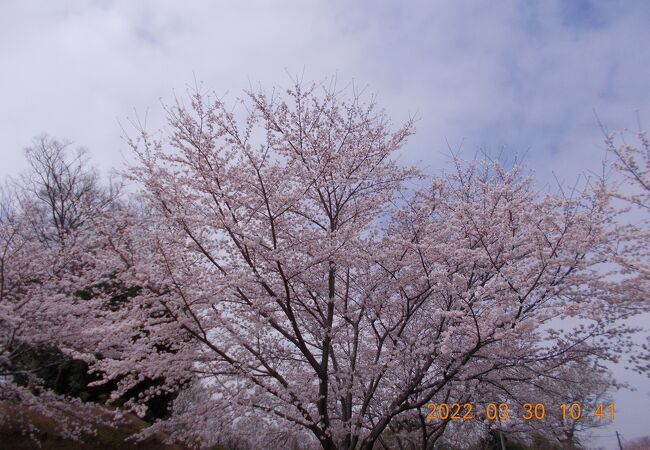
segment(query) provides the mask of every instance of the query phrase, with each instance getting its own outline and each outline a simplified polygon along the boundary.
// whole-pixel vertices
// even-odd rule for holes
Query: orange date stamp
[[[602,419],[614,419],[615,408],[613,404],[600,403],[590,406],[574,403],[563,403],[552,408],[548,408],[544,403],[524,403],[512,409],[508,403],[488,403],[484,405],[477,406],[470,403],[427,403],[428,414],[425,419],[430,421],[439,420],[464,420],[483,419],[504,421],[514,418],[526,420],[545,420],[548,412],[564,420],[572,420],[576,421],[586,417],[587,415]]]

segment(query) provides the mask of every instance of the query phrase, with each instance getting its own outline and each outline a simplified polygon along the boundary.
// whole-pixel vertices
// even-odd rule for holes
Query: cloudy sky
[[[23,169],[22,148],[41,131],[86,147],[103,171],[122,165],[128,154],[121,129],[136,112],[154,129],[163,125],[161,102],[170,101],[196,79],[220,95],[230,91],[232,98],[250,85],[268,87],[290,84],[291,76],[304,74],[305,79],[323,80],[335,75],[342,84],[351,81],[377,94],[379,103],[397,123],[412,114],[419,116],[418,131],[405,148],[404,161],[419,162],[431,172],[444,169],[451,148],[470,158],[478,151],[511,156],[522,154],[544,182],[553,173],[569,183],[584,171],[598,168],[603,157],[602,135],[594,111],[608,129],[637,128],[637,114],[642,125],[650,127],[650,1],[536,1],[346,2],[287,2],[127,1],[0,1],[0,177]],[[620,395],[618,430],[626,436],[649,434],[650,421],[642,406],[650,403],[648,382],[632,377],[630,381],[642,389],[634,395]]]

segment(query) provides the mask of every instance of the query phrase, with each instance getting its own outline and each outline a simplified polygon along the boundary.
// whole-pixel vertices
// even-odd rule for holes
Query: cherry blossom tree
[[[645,131],[639,131],[633,144],[626,141],[627,133],[606,134],[606,144],[609,151],[614,157],[613,167],[621,179],[612,189],[612,195],[624,202],[623,217],[627,214],[628,219],[619,223],[616,235],[617,246],[612,249],[613,258],[621,267],[621,274],[624,278],[624,295],[637,300],[637,308],[650,311],[650,142]],[[646,372],[650,377],[650,335],[644,347],[644,352],[633,355],[632,361],[639,372]]]
[[[92,302],[80,301],[79,290],[87,285],[90,278],[99,280],[95,273],[88,274],[88,259],[92,255],[95,241],[94,224],[105,212],[114,198],[114,191],[100,188],[96,173],[87,167],[84,152],[69,153],[68,144],[40,135],[26,152],[30,170],[23,178],[9,185],[4,192],[0,217],[0,371],[4,380],[0,385],[0,400],[8,403],[15,414],[22,414],[27,431],[34,432],[29,416],[34,413],[42,414],[54,421],[64,436],[78,438],[82,432],[91,432],[99,416],[92,414],[93,408],[47,389],[38,373],[47,368],[39,354],[48,349],[73,353],[78,349],[87,349],[84,325],[96,305]]]
[[[129,176],[143,185],[143,203],[150,210],[113,243],[114,262],[125,283],[136,283],[142,290],[122,308],[119,321],[103,326],[112,333],[101,344],[123,356],[96,361],[96,368],[108,378],[120,376],[125,390],[140,377],[162,375],[172,384],[198,376],[205,395],[190,408],[179,400],[175,417],[152,428],[169,430],[186,441],[212,426],[224,433],[236,433],[252,447],[269,448],[292,437],[328,449],[369,449],[405,435],[418,435],[420,448],[431,448],[448,424],[432,425],[417,432],[399,424],[421,416],[429,402],[492,402],[536,395],[536,388],[570,367],[591,360],[614,360],[631,345],[616,319],[634,313],[633,301],[612,293],[616,283],[602,263],[607,262],[608,233],[615,217],[606,192],[600,189],[562,194],[540,194],[520,167],[506,168],[494,161],[457,162],[454,172],[440,177],[426,177],[416,169],[396,164],[396,155],[414,129],[412,120],[394,130],[384,113],[355,94],[347,101],[344,92],[297,84],[284,93],[249,92],[234,110],[222,100],[194,91],[187,105],[179,100],[169,110],[169,133],[153,136],[141,129],[130,141],[138,161]]]
[[[84,398],[102,403],[107,394],[119,405],[147,391],[147,401],[137,404],[140,414],[150,419],[163,416],[180,386],[170,390],[171,381],[166,381],[165,392],[151,393],[162,384],[156,377],[148,378],[139,373],[137,380],[128,379],[129,372],[108,379],[96,371],[103,358],[124,358],[118,342],[136,338],[140,331],[124,318],[121,306],[140,291],[137,284],[124,284],[118,271],[129,268],[119,257],[118,247],[127,249],[135,217],[143,211],[120,198],[120,186],[114,182],[104,185],[89,164],[85,150],[72,151],[71,144],[42,135],[25,152],[30,169],[18,179],[9,181],[0,204],[0,319],[2,326],[0,345],[0,374],[3,378],[0,388],[1,413],[19,414],[27,432],[35,432],[31,418],[34,413],[44,415],[54,422],[64,437],[78,438],[84,433],[90,433],[98,423],[107,424],[111,415],[101,408],[83,404],[62,386],[62,368],[72,363],[82,378],[75,381]],[[128,336],[119,334],[120,322],[128,331]],[[51,373],[58,374],[54,380],[47,376]]]

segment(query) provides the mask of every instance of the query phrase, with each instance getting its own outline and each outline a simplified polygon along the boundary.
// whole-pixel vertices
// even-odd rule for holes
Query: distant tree
[[[625,442],[624,448],[627,450],[647,450],[650,446],[650,436],[646,436],[631,440]]]
[[[483,403],[537,396],[538,386],[555,382],[554,376],[588,360],[614,360],[627,349],[626,329],[614,326],[616,320],[634,312],[633,301],[611,293],[616,282],[605,269],[609,227],[615,215],[603,190],[541,196],[519,166],[508,169],[493,161],[458,162],[454,173],[429,180],[415,169],[398,165],[393,158],[414,129],[411,120],[393,132],[385,115],[355,96],[346,102],[336,91],[296,85],[283,96],[252,91],[246,99],[247,115],[241,120],[224,102],[194,93],[188,106],[180,102],[169,109],[169,134],[156,139],[143,130],[130,142],[139,161],[131,176],[144,186],[143,198],[152,213],[132,229],[131,248],[115,246],[120,260],[129,262],[128,274],[143,288],[124,308],[123,321],[104,345],[117,346],[131,358],[96,361],[100,373],[132,381],[162,373],[174,382],[193,374],[203,377],[206,394],[193,408],[181,409],[167,423],[177,436],[188,438],[202,433],[208,424],[224,431],[235,430],[252,445],[265,448],[294,436],[327,449],[371,449],[388,439],[419,438],[419,448],[431,448],[443,432],[423,433],[404,424],[425,414],[427,402]],[[156,351],[161,343],[175,352]],[[129,328],[141,330],[135,341]]]

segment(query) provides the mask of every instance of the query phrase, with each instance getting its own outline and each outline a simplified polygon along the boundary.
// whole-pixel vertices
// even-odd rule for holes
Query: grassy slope
[[[155,436],[145,441],[136,443],[124,442],[126,438],[147,426],[147,423],[132,415],[128,416],[125,424],[116,428],[106,427],[99,427],[95,436],[87,436],[80,442],[61,438],[56,431],[56,427],[51,420],[41,415],[30,411],[26,413],[40,431],[37,436],[41,444],[40,449],[45,450],[58,450],[62,449],[79,450],[109,450],[128,449],[151,450],[157,449],[170,450],[186,450],[186,447],[179,445],[166,445],[162,443],[164,436]],[[5,412],[10,412],[8,421],[0,425],[0,449],[24,450],[39,449],[34,440],[22,434],[21,426],[7,403],[0,402],[0,408]]]

